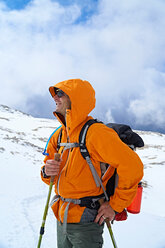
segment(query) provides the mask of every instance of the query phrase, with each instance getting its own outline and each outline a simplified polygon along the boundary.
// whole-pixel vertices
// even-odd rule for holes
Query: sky
[[[55,105],[50,96],[48,90],[49,86],[61,81],[72,78],[79,78],[90,81],[96,92],[96,107],[92,115],[106,122],[112,122],[125,123],[136,129],[157,131],[165,133],[165,52],[164,48],[165,40],[165,0],[133,0],[86,0],[82,1],[74,0],[57,0],[28,0],[22,1],[0,0],[0,82],[1,86],[0,97],[0,104],[15,108],[37,117],[53,118],[53,112]]]

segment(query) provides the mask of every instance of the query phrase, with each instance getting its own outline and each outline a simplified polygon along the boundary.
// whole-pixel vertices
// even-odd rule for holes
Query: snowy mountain
[[[37,247],[40,228],[48,191],[48,186],[43,183],[40,179],[40,169],[44,157],[42,154],[48,138],[59,124],[56,120],[42,119],[33,117],[12,109],[6,106],[0,105],[0,137],[1,141],[0,148],[0,159],[1,163],[0,168],[1,173],[0,202],[0,248],[28,248]],[[165,172],[165,135],[158,133],[137,131],[145,141],[145,147],[136,151],[144,163],[144,175],[143,182],[144,186],[141,213],[137,215],[129,214],[127,221],[121,222],[115,222],[112,227],[119,248],[140,248],[161,248],[165,247],[165,237],[164,233],[165,227],[165,197],[164,190],[165,182],[164,178]],[[41,247],[46,248],[56,248],[56,222],[53,213],[49,210]],[[108,233],[105,226],[104,236],[105,238],[104,248],[113,247]]]

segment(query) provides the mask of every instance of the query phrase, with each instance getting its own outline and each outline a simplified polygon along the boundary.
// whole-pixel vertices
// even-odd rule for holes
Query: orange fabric
[[[121,141],[115,131],[102,124],[98,123],[91,126],[88,131],[86,139],[86,144],[97,173],[101,176],[100,161],[111,165],[102,179],[105,186],[110,176],[113,174],[114,168],[117,168],[117,172],[119,176],[118,186],[116,188],[114,196],[111,197],[110,204],[115,211],[120,212],[130,204],[136,193],[138,183],[141,179],[143,175],[143,165],[137,154]],[[67,150],[63,152],[63,148],[60,148],[59,153],[62,153],[62,161],[59,176],[56,176],[55,181],[55,193],[60,195],[65,198],[71,198],[78,199],[82,197],[99,195],[103,193],[102,188],[96,186],[95,182],[91,173],[89,166],[83,158],[80,152],[79,148],[74,148],[69,151]],[[93,118],[88,115],[95,106],[95,92],[89,82],[78,79],[74,79],[58,83],[53,86],[62,89],[70,98],[71,102],[71,110],[67,110],[66,117],[66,128],[60,116],[54,112],[55,115],[62,124],[62,142],[79,142],[79,138],[80,130],[87,120]],[[68,212],[68,223],[75,223],[80,221],[84,208],[71,203]],[[57,219],[63,221],[66,204],[60,198],[52,207]],[[53,159],[57,146],[57,138],[59,133],[59,129],[51,138],[47,150],[50,156],[46,156],[44,162],[48,159]],[[45,183],[49,184],[49,179],[41,178]],[[53,87],[50,87],[50,92],[53,96],[54,92]]]

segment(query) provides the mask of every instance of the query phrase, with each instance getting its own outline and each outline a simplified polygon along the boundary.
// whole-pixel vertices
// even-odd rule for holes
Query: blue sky
[[[52,112],[55,107],[48,93],[48,87],[52,84],[70,78],[81,78],[90,81],[96,91],[97,104],[93,115],[105,121],[111,121],[130,124],[133,128],[165,132],[165,66],[165,54],[164,50],[165,38],[164,32],[165,20],[165,2],[161,0],[128,1],[122,0],[102,0],[88,1],[70,0],[66,1],[38,0],[28,1],[0,1],[0,80],[4,90],[0,92],[0,104],[4,104],[31,114],[35,116],[53,118]]]
[[[5,2],[7,6],[11,9],[23,9],[27,4],[28,3],[31,1],[27,0],[13,0],[15,1],[11,0],[5,0],[0,2]]]
[[[76,4],[80,5],[81,7],[82,12],[80,17],[76,21],[76,23],[84,22],[94,14],[97,10],[97,8],[98,0],[82,0],[84,1],[78,0],[52,0],[52,2],[57,2],[61,5],[63,6],[67,6],[71,5]],[[3,2],[7,5],[10,10],[19,10],[23,9],[31,2],[33,1],[29,0],[1,0],[1,2]]]

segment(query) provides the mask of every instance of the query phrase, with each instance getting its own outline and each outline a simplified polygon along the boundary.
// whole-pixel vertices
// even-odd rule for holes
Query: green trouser
[[[61,225],[57,220],[57,240],[58,248],[101,248],[103,244],[103,239],[102,237],[104,225],[100,225],[96,223],[93,222],[89,223],[72,223],[67,224],[67,230],[65,234],[63,232],[63,225]]]

